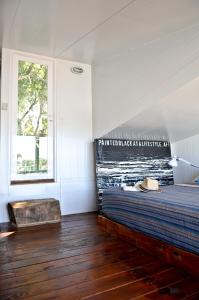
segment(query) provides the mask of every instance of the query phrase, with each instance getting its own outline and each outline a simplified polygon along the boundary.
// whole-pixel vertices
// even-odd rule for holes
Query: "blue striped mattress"
[[[199,188],[184,186],[171,185],[173,186],[162,186],[160,192],[131,192],[123,191],[120,189],[111,189],[103,192],[102,205],[102,211],[104,215],[113,220],[130,228],[163,241],[191,252],[199,254]]]

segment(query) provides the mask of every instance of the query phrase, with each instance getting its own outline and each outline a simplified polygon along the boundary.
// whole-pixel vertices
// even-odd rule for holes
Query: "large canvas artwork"
[[[98,196],[102,193],[104,189],[107,189],[111,187],[119,187],[122,185],[132,185],[137,182],[144,179],[146,177],[154,178],[158,180],[161,185],[168,185],[173,184],[173,173],[172,168],[167,164],[171,158],[170,144],[166,141],[131,140],[105,139],[95,139],[96,161],[96,177]]]

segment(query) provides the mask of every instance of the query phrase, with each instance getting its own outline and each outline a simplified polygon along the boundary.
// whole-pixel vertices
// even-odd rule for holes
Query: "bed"
[[[151,191],[146,193],[140,192],[131,192],[123,191],[120,189],[110,189],[103,192],[102,205],[102,212],[104,216],[135,231],[143,233],[148,236],[165,242],[169,244],[193,253],[199,255],[199,188],[188,186],[181,186],[173,185],[171,186],[162,186],[160,192],[153,192]]]

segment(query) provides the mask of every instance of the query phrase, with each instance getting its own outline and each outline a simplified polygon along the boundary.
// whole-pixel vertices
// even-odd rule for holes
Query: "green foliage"
[[[17,174],[38,173],[42,173],[47,171],[47,160],[41,159],[40,156],[40,137],[44,137],[48,135],[48,66],[25,61],[19,61],[18,66],[18,100],[17,129],[17,136],[35,136],[35,160],[23,160],[19,159],[17,163]]]
[[[39,167],[37,170],[35,163],[36,165],[36,162],[32,160],[22,160],[20,163],[18,160],[17,165],[17,173],[20,174],[40,173],[46,173],[47,171],[47,160],[43,159],[40,159],[39,162]]]
[[[48,131],[47,110],[47,105],[48,89],[47,82],[48,70],[47,66],[29,62],[23,61],[19,61],[18,70],[18,123],[17,134],[21,136],[46,136]]]

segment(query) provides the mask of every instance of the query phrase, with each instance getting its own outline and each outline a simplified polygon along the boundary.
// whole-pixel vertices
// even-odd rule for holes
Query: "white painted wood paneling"
[[[98,137],[108,134],[113,137],[119,137],[168,138],[175,142],[198,133],[198,112],[199,108],[197,87],[199,75],[199,21],[199,0],[83,0],[1,0],[0,5],[0,47],[6,47],[63,59],[71,59],[78,61],[92,63],[94,67],[93,78],[93,116],[94,136]],[[72,62],[54,60],[56,75],[57,131],[57,155],[59,159],[57,176],[58,180],[57,184],[42,186],[31,187],[29,196],[56,195],[62,200],[61,204],[63,213],[74,212],[76,207],[78,212],[93,208],[94,203],[88,195],[93,196],[93,176],[91,135],[92,127],[90,66],[84,65],[86,72],[80,77],[73,75],[69,70]],[[7,122],[10,114],[3,110],[1,117],[1,136],[3,143],[1,150],[1,161],[5,161],[8,166],[1,171],[1,190],[2,220],[6,219],[5,203],[10,199],[28,197],[28,190],[9,186],[8,176],[9,160],[5,158],[9,150]],[[6,102],[10,100],[9,76],[9,54],[3,60],[2,94],[2,101]],[[80,182],[81,191],[70,191],[76,182]],[[82,195],[77,205],[74,204],[78,195]],[[191,86],[188,93],[186,89],[189,82]],[[185,144],[178,144],[183,150]]]
[[[17,7],[16,13],[9,18],[10,22],[9,27],[11,29],[9,33],[2,31],[2,36],[9,35],[9,42],[5,44],[3,42],[2,46],[15,49],[49,56],[58,57],[77,41],[93,30],[123,8],[123,7],[132,2],[132,0],[85,0],[83,1],[75,0],[22,0],[4,0],[0,5],[0,12],[2,9],[5,18],[10,16],[10,11],[15,9]]]
[[[104,135],[132,119],[137,118],[138,115],[152,107],[158,105],[163,101],[165,97],[173,93],[181,87],[199,76],[199,61],[198,57],[199,45],[199,39],[198,34],[199,26],[185,30],[185,31],[176,33],[155,41],[142,48],[134,50],[129,49],[124,53],[93,67],[93,104],[94,136],[99,137]]]
[[[39,54],[85,62],[89,63],[94,62],[95,63],[122,53],[126,49],[135,49],[139,47],[143,47],[148,43],[175,32],[198,24],[199,9],[199,5],[197,0],[109,0],[41,0],[0,0],[0,31],[0,47],[7,47]]]
[[[61,185],[61,204],[63,214],[91,211],[96,209],[95,196],[95,185],[93,159],[92,130],[92,109],[91,86],[91,67],[88,65],[81,65],[85,72],[81,75],[74,75],[70,70],[76,63],[57,60],[56,63],[56,68],[57,78],[56,89],[58,124],[58,156]],[[78,101],[73,100],[78,99]]]
[[[62,213],[65,214],[71,214],[92,211],[96,210],[96,204],[94,198],[95,200],[95,194],[94,190],[95,184],[93,180],[88,178],[83,178],[75,177],[77,178],[72,177],[74,178],[63,179],[61,182],[61,200],[62,198],[61,205]]]
[[[12,42],[11,40],[12,30],[17,12],[20,2],[20,0],[13,0],[15,1],[9,0],[1,0],[0,3],[0,49],[3,47],[8,47],[9,44],[10,46]]]
[[[99,137],[117,129],[111,135],[119,134],[124,135],[127,130],[129,135],[133,126],[133,135],[155,136],[165,138],[166,135],[174,141],[195,134],[197,120],[195,116],[189,128],[183,126],[180,130],[176,130],[172,115],[168,117],[168,109],[159,104],[165,97],[199,76],[199,64],[198,60],[199,42],[199,0],[83,0],[1,0],[0,5],[0,46],[12,48],[53,57],[90,63],[94,64],[93,88],[94,102],[93,109],[94,131],[95,137]],[[142,116],[145,120],[147,112],[151,112],[154,120],[147,120],[145,127],[139,126]],[[186,115],[184,119],[189,120],[190,115]],[[157,114],[153,113],[155,105]],[[122,132],[118,127],[122,125]]]
[[[199,12],[198,13],[199,3],[195,0],[191,1],[183,0],[139,0],[135,0],[128,6],[123,8],[120,12],[90,32],[82,38],[78,40],[64,51],[61,55],[62,58],[73,59],[90,63],[99,64],[117,57],[121,62],[126,54],[126,51],[131,51],[131,56],[133,50],[139,49],[160,39],[178,31],[182,31],[187,28],[191,27],[198,24]]]
[[[177,142],[171,145],[172,155],[176,155],[189,161],[198,166],[199,166],[199,135],[196,135]],[[191,183],[193,179],[197,176],[199,176],[199,169],[194,168],[182,162],[179,162],[178,167],[174,168],[174,175],[175,183]]]
[[[182,86],[184,87],[178,89],[154,105],[147,108],[130,120],[105,135],[108,138],[118,138],[141,139],[153,139],[157,140],[161,139],[168,140],[173,143],[191,136],[198,134],[199,130],[198,128],[199,124],[198,116],[199,114],[199,77]]]
[[[92,130],[92,109],[91,86],[91,65],[81,64],[85,72],[80,75],[75,75],[70,71],[71,67],[78,63],[53,59],[55,74],[56,134],[56,150],[57,160],[56,158],[57,170],[56,183],[27,185],[14,186],[10,186],[9,163],[9,114],[11,107],[11,100],[10,77],[11,66],[10,64],[13,50],[3,49],[2,71],[2,101],[9,103],[9,111],[2,111],[1,118],[2,121],[1,126],[1,150],[0,176],[1,180],[0,191],[0,222],[8,221],[6,205],[9,201],[18,200],[39,198],[54,197],[60,200],[61,206],[62,214],[78,213],[96,210],[96,204],[94,174],[93,159]]]

